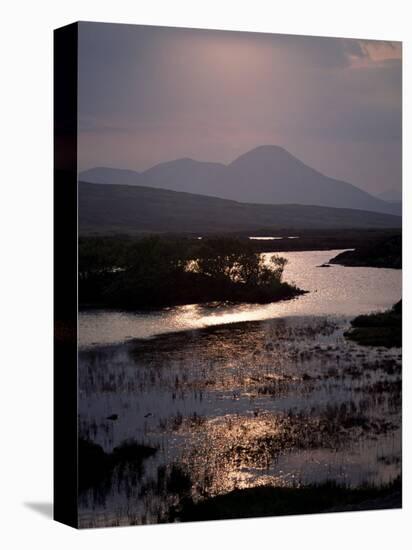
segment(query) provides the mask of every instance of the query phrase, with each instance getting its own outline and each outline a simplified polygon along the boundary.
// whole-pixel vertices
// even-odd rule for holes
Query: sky
[[[280,145],[304,162],[328,176],[348,181],[373,194],[392,189],[401,190],[402,104],[401,42],[396,42],[232,32],[113,24],[81,23],[79,27],[79,136],[78,155],[79,171],[100,165],[142,171],[158,163],[185,157],[228,164],[240,155],[260,145]]]

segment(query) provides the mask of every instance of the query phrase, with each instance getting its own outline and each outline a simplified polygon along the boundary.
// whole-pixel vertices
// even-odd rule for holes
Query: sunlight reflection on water
[[[284,272],[284,280],[310,292],[295,299],[268,304],[204,305],[195,304],[168,308],[149,312],[127,312],[103,310],[88,310],[79,313],[79,347],[116,343],[135,338],[147,338],[157,335],[183,330],[188,330],[221,324],[293,316],[320,315],[330,315],[353,316],[375,310],[381,310],[391,306],[401,298],[401,270],[337,266],[319,267],[338,254],[341,250],[324,251],[283,252],[279,255],[289,260]],[[267,260],[273,254],[269,253],[264,255]]]

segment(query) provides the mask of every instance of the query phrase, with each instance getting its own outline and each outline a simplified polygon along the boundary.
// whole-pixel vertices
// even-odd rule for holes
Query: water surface
[[[79,433],[82,438],[96,442],[107,454],[127,440],[150,446],[156,451],[138,467],[132,462],[122,462],[101,482],[80,494],[80,522],[83,527],[166,522],[185,499],[200,500],[239,489],[264,485],[295,487],[316,483],[331,482],[350,487],[366,484],[378,486],[393,481],[401,473],[401,349],[377,347],[364,348],[344,337],[350,318],[359,313],[388,308],[401,298],[401,272],[396,270],[340,267],[319,267],[340,251],[281,253],[289,260],[284,278],[311,292],[296,299],[266,305],[186,306],[148,312],[87,311],[80,314],[79,389]]]
[[[294,316],[328,315],[355,316],[362,313],[388,308],[401,298],[401,271],[392,269],[349,267],[335,265],[328,267],[320,267],[343,250],[326,251],[283,252],[279,255],[289,260],[284,272],[284,280],[310,292],[295,299],[268,304],[206,305],[195,304],[168,308],[151,312],[132,312],[100,310],[82,311],[79,315],[79,346],[86,346],[115,343],[135,338],[145,338],[181,330],[188,330],[228,323]],[[263,255],[268,261],[273,253]]]

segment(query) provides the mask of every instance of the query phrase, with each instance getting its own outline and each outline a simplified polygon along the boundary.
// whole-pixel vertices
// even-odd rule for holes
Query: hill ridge
[[[189,192],[247,203],[272,204],[315,204],[321,206],[365,210],[395,214],[400,214],[399,205],[390,203],[372,195],[347,182],[326,176],[303,162],[279,145],[262,145],[240,155],[229,164],[207,161],[200,161],[187,157],[160,163],[142,172],[120,169],[99,167],[90,169],[80,173],[80,179],[93,183],[138,185],[175,191]]]
[[[386,228],[401,227],[401,217],[366,211],[294,204],[282,205],[250,204],[219,198],[163,189],[156,189],[148,186],[97,184],[86,182],[79,182],[79,230],[81,234],[140,233],[180,233],[201,234],[257,231],[263,229],[274,231],[281,229],[362,228]]]

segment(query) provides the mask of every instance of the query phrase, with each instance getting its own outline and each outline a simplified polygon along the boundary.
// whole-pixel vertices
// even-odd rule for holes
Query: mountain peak
[[[181,157],[183,158],[179,158],[173,161],[169,161],[169,163],[174,162],[174,163],[187,164],[194,164],[199,162],[190,157]]]
[[[256,147],[245,153],[246,154],[266,154],[281,153],[285,153],[290,154],[286,149],[279,145],[271,144],[265,144]]]
[[[290,176],[301,179],[305,179],[309,174],[324,177],[320,173],[305,164],[282,147],[277,145],[261,145],[241,155],[230,164],[232,168],[243,173],[258,173],[266,177],[268,176],[280,178],[285,182]]]
[[[299,162],[295,157],[282,147],[277,145],[261,145],[241,155],[230,164],[235,166],[241,163],[246,162],[260,162],[258,163],[277,162],[283,160]]]

